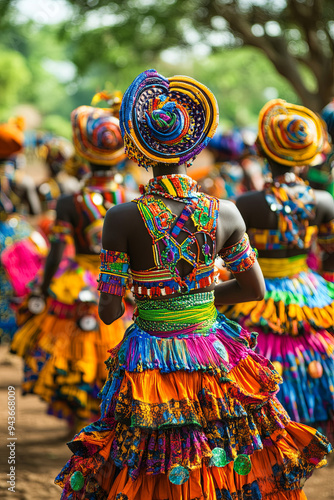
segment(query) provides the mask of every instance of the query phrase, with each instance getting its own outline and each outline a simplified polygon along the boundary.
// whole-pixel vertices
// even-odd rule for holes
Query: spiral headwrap
[[[152,69],[140,74],[129,87],[124,94],[120,112],[120,125],[125,147],[128,157],[143,166],[148,167],[161,163],[182,164],[187,162],[205,148],[216,130],[218,123],[218,107],[215,97],[208,88],[191,78],[184,76],[175,76],[167,79]]]
[[[209,149],[215,153],[219,160],[223,161],[226,160],[230,160],[239,159],[242,155],[246,147],[241,134],[239,130],[235,129],[229,132],[225,133],[220,131],[215,134],[210,143]]]
[[[122,161],[125,157],[123,142],[119,126],[119,121],[109,109],[97,108],[90,106],[80,106],[71,113],[72,126],[73,130],[73,140],[77,153],[90,162],[90,163],[108,165],[112,166]]]
[[[323,122],[317,114],[305,107],[292,104],[280,99],[275,99],[268,102],[262,109],[259,116],[259,128],[257,142],[265,154],[280,164],[291,166],[297,166],[310,165],[313,161],[318,153],[328,151],[329,146],[328,139],[328,135]]]

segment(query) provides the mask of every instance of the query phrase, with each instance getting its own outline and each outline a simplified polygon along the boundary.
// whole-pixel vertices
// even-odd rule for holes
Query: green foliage
[[[303,17],[309,16],[312,2],[304,0],[273,0],[250,2],[232,0],[67,0],[74,10],[71,19],[58,25],[42,25],[32,21],[18,22],[15,0],[0,0],[0,91],[0,118],[8,114],[16,104],[27,103],[35,105],[49,128],[58,132],[69,123],[70,112],[79,105],[89,104],[94,93],[106,89],[124,90],[141,71],[153,67],[166,76],[181,73],[193,76],[210,87],[218,98],[221,120],[224,126],[256,124],[258,111],[269,98],[277,96],[295,102],[304,100],[317,92],[317,81],[310,68],[300,71],[302,84],[306,89],[302,98],[296,85],[292,87],[288,82],[286,67],[279,61],[271,62],[267,52],[274,55],[283,50],[279,57],[286,62],[285,49],[297,58],[307,58],[309,48],[302,25]],[[331,1],[324,0],[319,22],[322,27],[334,29]],[[236,20],[242,19],[249,32],[247,36],[240,36],[240,26],[226,21],[232,10],[238,14]],[[330,34],[319,31],[317,36],[323,50],[330,46]],[[293,21],[291,7],[306,5],[300,16]],[[64,62],[73,64],[77,74],[66,76]],[[273,36],[273,26],[281,30],[280,36]],[[259,29],[256,36],[249,29],[255,26]],[[319,62],[319,70],[327,66]],[[296,58],[295,68],[301,65]],[[325,23],[324,13],[329,16]]]
[[[67,45],[59,42],[58,35],[58,27],[51,26],[45,27],[37,27],[32,21],[21,25],[12,24],[6,28],[0,30],[0,43],[3,48],[0,51],[0,87],[1,91],[0,110],[0,117],[5,120],[11,108],[21,103],[34,104],[43,115],[55,113],[67,120],[72,109],[72,100],[67,91],[67,86],[59,81],[57,75],[51,73],[44,67],[47,60],[60,61],[68,60]]]
[[[0,48],[0,92],[1,98],[0,117],[6,119],[8,114],[11,110],[11,108],[24,98],[24,94],[31,81],[31,73],[27,65],[25,58],[18,52],[1,47]]]
[[[257,125],[258,113],[265,103],[271,98],[279,97],[288,101],[298,103],[298,98],[291,88],[287,81],[278,75],[270,62],[263,54],[251,48],[242,47],[223,51],[195,63],[193,70],[193,76],[205,84],[215,93],[220,109],[220,122],[227,127],[235,125],[241,126],[252,125]]]
[[[71,139],[72,135],[71,125],[69,119],[64,118],[56,114],[49,114],[43,120],[41,128],[45,131]]]

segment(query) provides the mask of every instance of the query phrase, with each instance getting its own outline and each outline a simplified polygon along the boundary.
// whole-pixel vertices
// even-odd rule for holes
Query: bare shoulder
[[[263,199],[263,192],[259,191],[251,191],[241,195],[237,198],[236,203],[237,206],[240,210],[245,207],[249,207],[250,205],[251,204]]]
[[[324,190],[314,190],[315,195],[317,203],[321,204],[326,205],[332,206],[334,204],[334,200],[331,194],[328,192]]]
[[[225,219],[230,220],[237,223],[242,219],[240,212],[237,207],[236,204],[230,201],[226,200],[220,200],[219,212],[221,216]]]
[[[62,195],[58,198],[56,207],[69,207],[74,205],[74,198],[72,194],[65,194],[67,195]]]
[[[317,210],[319,217],[319,223],[328,222],[334,218],[334,200],[332,196],[329,192],[322,190],[314,190],[316,200]]]
[[[118,205],[112,206],[114,207],[109,208],[106,214],[105,220],[112,221],[116,222],[120,220],[120,218],[125,217],[130,214],[135,214],[133,213],[137,212],[137,208],[136,203],[132,202],[126,202]]]
[[[73,218],[73,214],[75,211],[75,206],[74,199],[73,195],[62,195],[58,198],[57,202],[56,207],[57,220],[64,220],[66,221],[71,219],[71,215]]]
[[[219,220],[222,227],[222,241],[217,241],[219,247],[227,246],[231,245],[240,240],[246,229],[245,223],[241,214],[235,204],[231,202],[226,200],[220,201],[219,216]]]
[[[132,230],[134,220],[137,216],[138,210],[135,203],[131,202],[127,202],[110,208],[107,212],[104,221],[102,240],[102,244],[105,249],[122,251],[127,252],[127,245],[128,237]]]

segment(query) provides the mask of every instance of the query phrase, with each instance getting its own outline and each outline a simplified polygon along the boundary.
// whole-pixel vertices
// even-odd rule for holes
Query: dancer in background
[[[76,193],[81,189],[79,178],[66,173],[66,165],[71,163],[71,161],[75,163],[75,150],[73,144],[65,138],[60,136],[48,136],[41,138],[42,142],[38,147],[36,151],[39,158],[43,159],[46,165],[47,171],[47,177],[38,185],[37,189],[42,209],[42,214],[38,220],[38,226],[48,238],[56,216],[56,206],[58,198],[63,194],[71,194]],[[66,254],[72,254],[73,252],[70,246],[66,249]],[[82,165],[85,160],[81,159]],[[87,166],[87,173],[90,171]]]
[[[121,128],[128,157],[144,167],[152,167],[154,176],[146,186],[140,198],[111,209],[105,217],[99,288],[101,292],[99,311],[104,322],[109,325],[123,314],[122,299],[129,277],[137,306],[136,320],[126,331],[124,340],[112,350],[108,361],[109,377],[102,392],[101,419],[81,431],[69,444],[74,455],[55,481],[64,488],[62,499],[155,500],[215,500],[236,498],[288,500],[306,499],[300,487],[315,468],[326,464],[325,455],[331,448],[326,439],[314,429],[292,422],[276,397],[280,378],[270,362],[253,351],[255,337],[217,312],[215,302],[219,304],[261,299],[264,293],[264,283],[254,250],[250,247],[243,220],[234,205],[199,192],[196,182],[186,175],[186,164],[207,145],[217,126],[218,110],[214,96],[205,86],[186,76],[165,78],[152,69],[137,76],[124,95],[120,115]],[[218,252],[234,273],[234,280],[214,286],[214,262]]]
[[[332,140],[332,149],[327,156],[326,160],[324,164],[320,170],[321,172],[321,179],[324,184],[324,188],[334,197],[334,100],[333,100],[322,110],[321,115],[327,126],[327,128]]]
[[[64,171],[64,167],[67,161],[74,156],[74,148],[72,143],[64,137],[58,136],[49,137],[42,142],[37,151],[39,157],[45,161],[48,170],[47,177],[38,185],[38,191],[42,205],[42,209],[44,213],[51,210],[55,210],[57,201],[61,194],[72,194],[79,190],[79,185],[75,178],[69,178]]]
[[[0,242],[0,342],[9,341],[17,329],[16,312],[16,306],[29,293],[30,285],[34,280],[44,261],[47,253],[47,244],[41,235],[27,221],[21,214],[29,206],[34,206],[35,193],[30,197],[31,191],[24,189],[15,181],[16,163],[16,155],[22,150],[24,143],[24,133],[14,120],[0,125]]]
[[[118,120],[109,109],[81,106],[72,112],[73,139],[77,153],[90,163],[91,174],[84,187],[78,194],[63,196],[57,201],[56,220],[50,235],[51,247],[45,266],[43,282],[40,289],[35,289],[28,302],[31,317],[16,334],[11,347],[12,351],[25,359],[25,370],[23,391],[37,394],[49,403],[49,413],[68,420],[71,425],[79,426],[98,417],[99,411],[98,393],[104,382],[106,374],[104,363],[107,351],[121,340],[124,332],[124,321],[120,320],[108,327],[98,318],[96,284],[98,276],[103,219],[109,207],[125,201],[124,188],[115,182],[114,177],[118,165],[124,158],[124,150]],[[74,240],[76,255],[66,268],[58,270],[68,237]]]
[[[329,435],[329,426],[333,424],[334,396],[334,360],[333,355],[334,341],[332,335],[334,331],[334,286],[307,267],[306,260],[312,242],[316,237],[323,252],[322,271],[328,274],[334,270],[334,201],[328,192],[312,190],[301,178],[294,174],[293,167],[311,164],[317,155],[328,150],[327,134],[319,117],[307,108],[287,103],[282,100],[272,100],[267,103],[260,113],[259,122],[258,144],[260,152],[267,160],[272,173],[272,181],[268,182],[263,191],[245,194],[237,199],[237,205],[245,221],[252,245],[258,249],[260,266],[266,279],[266,294],[263,301],[224,307],[222,312],[251,330],[258,332],[258,351],[271,360],[284,381],[278,397],[294,420],[317,426]]]

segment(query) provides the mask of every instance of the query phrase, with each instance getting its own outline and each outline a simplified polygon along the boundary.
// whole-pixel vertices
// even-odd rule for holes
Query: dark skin
[[[53,242],[46,261],[44,273],[43,282],[41,286],[41,290],[44,295],[46,295],[52,279],[58,268],[62,259],[66,244],[63,242]],[[57,219],[71,223],[73,227],[77,227],[79,223],[80,218],[75,206],[73,195],[65,195],[58,198],[56,209],[56,217]],[[94,254],[87,246],[83,246],[74,232],[74,241],[76,254]],[[110,170],[109,166],[91,164],[90,166],[94,177],[94,171]],[[87,226],[88,224],[82,226],[82,232]]]
[[[251,192],[241,195],[237,200],[236,204],[246,224],[247,230],[250,228],[263,229],[277,229],[278,225],[278,217],[276,213],[271,210],[265,198],[264,190],[260,192]],[[314,190],[316,202],[316,210],[314,219],[310,220],[310,225],[318,225],[331,221],[334,217],[334,202],[332,196],[328,192],[321,190]],[[263,250],[259,251],[259,257],[268,258],[284,258],[304,254],[308,251],[298,248],[289,248],[291,249],[271,250]],[[293,172],[292,168],[280,165],[268,159],[269,164],[272,172],[273,178],[280,176],[287,172]],[[334,254],[329,254],[324,257],[323,264],[323,269],[327,271],[334,271]]]
[[[132,269],[136,271],[145,270],[155,267],[152,250],[152,241],[135,203],[130,202],[110,208],[105,218],[102,239],[103,249],[122,251],[129,255]],[[230,281],[191,292],[198,293],[215,289],[215,305],[231,304],[262,299],[265,292],[264,279],[257,261],[251,270],[236,274]],[[216,250],[233,245],[241,239],[245,231],[245,224],[239,212],[233,203],[226,201],[220,201],[220,206],[216,238]],[[121,316],[124,311],[121,297],[101,292],[99,307],[99,316],[104,323],[110,324]],[[177,166],[159,165],[154,168],[154,176],[174,174],[187,174],[186,165]],[[176,216],[180,215],[185,204],[178,201],[162,198],[164,203]],[[187,276],[192,269],[190,264],[182,260],[176,265],[182,277]],[[187,221],[186,226],[192,233],[194,229],[192,221]],[[181,242],[185,239],[186,235],[182,230],[177,240]],[[205,241],[202,235],[197,235],[198,242],[201,246]],[[166,297],[151,300],[166,300]],[[173,294],[177,296],[182,294]]]

